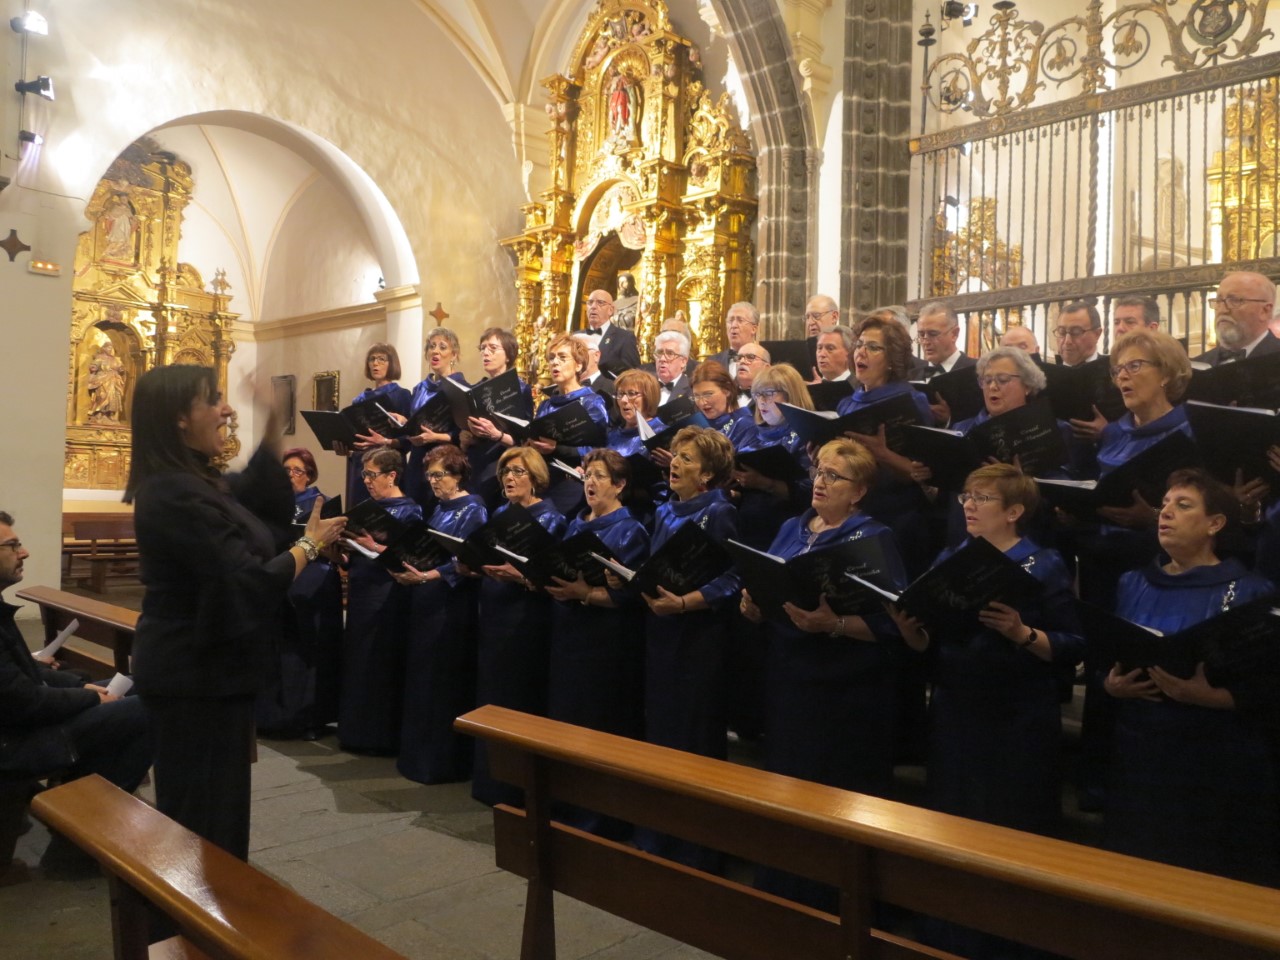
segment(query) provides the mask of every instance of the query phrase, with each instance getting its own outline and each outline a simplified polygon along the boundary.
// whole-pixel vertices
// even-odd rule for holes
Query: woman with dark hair
[[[538,715],[546,714],[547,682],[552,602],[544,592],[532,590],[527,580],[510,564],[484,566],[479,589],[477,705],[494,704]],[[500,456],[498,473],[507,502],[494,512],[496,518],[514,505],[527,510],[542,528],[560,540],[568,523],[550,502],[541,498],[551,481],[544,458],[534,449],[522,446],[508,449]],[[472,797],[486,803],[520,803],[521,791],[490,778],[485,744],[476,742]]]
[[[648,742],[722,759],[726,757],[726,728],[727,692],[724,683],[730,622],[727,615],[742,589],[739,577],[732,570],[680,596],[658,586],[657,596],[642,595],[649,608],[645,631],[645,738]],[[735,450],[726,435],[709,428],[685,427],[672,440],[669,483],[672,499],[658,507],[650,550],[657,551],[684,526],[694,524],[716,543],[738,538],[738,517],[725,489],[732,476]],[[679,840],[645,831],[641,836],[645,850],[696,865],[712,865],[711,852]]]
[[[288,524],[293,512],[288,480],[279,460],[279,422],[273,410],[262,442],[243,474],[222,476],[215,463],[224,451],[222,429],[234,412],[219,391],[213,369],[176,364],[151,370],[136,383],[131,414],[132,460],[124,500],[133,503],[142,581],[146,589],[133,647],[134,681],[152,717],[157,809],[241,859],[248,859],[250,764],[255,695],[276,666],[276,639],[287,610],[285,599],[289,584],[341,533],[343,519],[321,520],[317,508],[308,518],[304,535],[281,554],[270,529]]]
[[[374,399],[390,413],[402,416],[409,414],[412,394],[397,382],[402,374],[397,349],[389,343],[375,343],[367,349],[365,361],[365,376],[374,386],[364,389],[352,403]],[[369,498],[367,489],[361,478],[363,453],[389,445],[390,440],[375,434],[358,437],[355,451],[347,451],[338,446],[335,451],[347,457],[346,503],[347,509]]]
[[[384,755],[395,753],[398,749],[403,679],[403,631],[407,614],[407,598],[380,563],[354,550],[349,557],[347,614],[338,731],[339,744],[344,751]],[[422,519],[422,508],[404,494],[399,482],[404,470],[404,456],[396,449],[377,449],[364,454],[362,478],[371,497],[396,520],[406,523]],[[362,531],[351,539],[367,550],[380,553],[386,547]]]
[[[470,417],[467,428],[460,436],[460,444],[472,466],[472,487],[484,500],[490,510],[504,502],[503,486],[497,475],[497,464],[502,453],[512,446],[512,438],[489,418]],[[489,327],[480,334],[479,351],[485,376],[480,382],[493,379],[514,368],[518,357],[518,343],[512,331],[497,327]],[[520,383],[521,408],[512,412],[514,416],[526,420],[532,418],[533,408],[532,390],[522,379]]]
[[[1190,677],[1182,678],[1157,666],[1126,671],[1118,664],[1111,665],[1103,685],[1118,706],[1106,812],[1106,846],[1121,852],[1251,882],[1274,885],[1280,878],[1280,801],[1275,758],[1264,731],[1273,728],[1276,719],[1274,674],[1233,672],[1226,664],[1208,672],[1201,662]],[[1167,559],[1124,574],[1118,587],[1116,614],[1168,636],[1275,591],[1271,583],[1247,570],[1236,560],[1218,558],[1214,539],[1239,512],[1234,493],[1199,469],[1173,473],[1157,519],[1159,544]],[[1129,333],[1123,343],[1146,332]]]
[[[588,348],[582,340],[563,333],[547,346],[547,367],[554,393],[546,397],[537,410],[536,417],[547,416],[569,404],[578,403],[585,408],[590,418],[608,430],[608,413],[605,399],[590,387],[582,385],[580,379],[589,364],[590,357]],[[582,490],[577,481],[570,479],[557,479],[551,486],[548,496],[562,514],[568,515],[576,510],[582,502]],[[573,465],[580,461],[579,449],[544,439],[529,440],[530,445],[545,457],[555,457]]]
[[[405,682],[398,770],[407,779],[429,784],[466,780],[471,774],[471,739],[454,733],[453,719],[474,707],[476,671],[475,612],[478,580],[459,571],[451,561],[424,572],[405,564],[404,572],[391,575],[410,590],[409,623],[406,635]],[[487,522],[487,511],[481,498],[468,493],[465,487],[470,475],[470,465],[458,446],[443,443],[426,452],[425,473],[437,505],[427,524],[433,529],[463,539]]]
[[[550,658],[548,714],[553,719],[638,739],[642,736],[641,689],[643,674],[643,624],[634,599],[603,586],[590,586],[582,577],[572,582],[558,580],[546,590],[555,600]],[[629,464],[617,451],[600,449],[589,453],[582,463],[586,510],[568,524],[566,538],[587,530],[598,536],[616,561],[634,569],[649,556],[649,536],[621,502],[630,479]]]
[[[323,555],[296,578],[287,593],[295,616],[285,619],[280,648],[280,667],[276,681],[262,691],[257,699],[256,726],[263,735],[314,740],[325,725],[337,721],[343,632],[342,585],[337,566]],[[294,494],[294,525],[304,524],[317,502],[322,504],[327,500],[314,485],[319,474],[314,457],[307,448],[297,447],[285,451],[281,457]]]
[[[690,378],[692,400],[699,411],[705,417],[710,427],[727,437],[735,450],[750,450],[759,445],[758,430],[751,411],[747,408],[738,406],[738,391],[726,368],[716,361],[709,360],[700,364]]]

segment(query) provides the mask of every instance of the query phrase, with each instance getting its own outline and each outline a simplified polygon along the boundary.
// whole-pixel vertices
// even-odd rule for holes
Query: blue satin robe
[[[788,483],[788,497],[780,498],[770,493],[753,490],[741,490],[737,503],[740,520],[740,541],[760,550],[767,550],[784,522],[810,508],[812,497],[812,481],[806,478]],[[753,450],[777,445],[785,449],[807,473],[811,468],[811,462],[804,441],[786,422],[775,426],[757,425],[758,438]]]
[[[475,439],[465,452],[472,469],[468,487],[484,499],[487,508],[492,511],[505,504],[501,484],[497,476],[498,462],[501,456],[509,447],[497,440]],[[533,408],[532,390],[527,383],[520,379],[520,407],[514,412],[514,416],[527,420],[532,418]],[[501,421],[495,423],[495,427],[502,429]],[[485,382],[486,378],[478,382]]]
[[[433,511],[436,505],[436,499],[425,477],[425,460],[427,452],[438,444],[412,445],[407,438],[402,438],[396,444],[406,457],[405,477],[401,478],[400,486],[403,492],[422,506],[425,514]],[[436,396],[441,388],[438,380],[429,376],[417,384],[411,394],[410,413],[415,413]],[[457,444],[460,430],[451,420],[448,432],[451,443]],[[467,385],[462,373],[455,373],[449,376],[454,381]]]
[[[393,754],[398,749],[403,681],[403,634],[407,612],[406,596],[381,565],[354,552],[349,564],[347,620],[343,653],[338,738],[343,751],[362,753]],[[395,518],[405,522],[422,519],[421,507],[408,497],[387,498],[378,502]]]
[[[1127,412],[1117,420],[1108,424],[1101,434],[1097,456],[1100,476],[1105,476],[1111,471],[1157,443],[1173,432],[1179,431],[1191,438],[1192,434],[1183,405],[1177,404],[1172,410],[1148,424],[1135,426],[1132,413]]]
[[[265,736],[296,737],[337,721],[343,640],[342,584],[337,567],[325,558],[306,565],[290,586],[288,594],[294,616],[285,620],[280,646],[280,668],[278,678],[258,695],[254,718],[259,732]],[[294,523],[305,524],[317,500],[323,503],[326,498],[312,485],[295,495]]]
[[[453,782],[468,779],[471,772],[472,740],[453,731],[453,719],[475,706],[477,644],[475,622],[478,580],[460,573],[452,561],[435,568],[441,578],[401,588],[409,594],[401,733],[397,769],[405,778],[427,784]],[[481,497],[467,494],[439,502],[428,521],[429,527],[463,539],[487,521],[487,512]]]
[[[539,406],[535,418],[546,416],[569,404],[577,402],[586,408],[590,419],[605,427],[607,436],[609,417],[605,398],[589,387],[585,386],[568,394],[547,396]],[[561,471],[552,469],[552,484],[546,495],[560,513],[566,517],[575,515],[583,505],[582,483],[562,475]],[[576,465],[579,458],[578,448],[558,444],[554,456]]]
[[[1023,538],[1005,553],[1045,586],[1038,599],[1015,605],[1025,625],[1047,633],[1053,657],[1047,662],[992,630],[983,628],[963,643],[935,643],[929,651],[933,684],[928,765],[928,784],[933,806],[943,812],[1045,835],[1056,831],[1061,817],[1060,732],[1059,682],[1074,677],[1076,665],[1083,659],[1085,643],[1073,608],[1072,577],[1059,553]],[[967,541],[940,554],[939,563],[964,546]]]
[[[537,715],[546,715],[551,626],[552,601],[548,594],[485,576],[479,585],[477,705],[493,704]],[[520,789],[490,778],[486,744],[476,741],[472,797],[490,805],[498,803],[520,804],[523,795]],[[542,500],[527,508],[539,524],[557,539],[563,538],[567,522],[548,500]],[[495,511],[495,516],[508,509],[505,503]]]
[[[406,416],[410,413],[411,392],[397,383],[391,382],[376,388],[367,388],[358,395],[352,403],[374,398],[388,411]],[[363,469],[362,461],[363,451],[355,451],[348,455],[347,466],[345,509],[349,509],[356,504],[367,500],[370,496],[361,476]]]
[[[1275,756],[1259,726],[1251,722],[1251,707],[1275,702],[1276,692],[1269,678],[1227,684],[1236,702],[1237,710],[1219,710],[1167,700],[1118,699],[1113,761],[1106,810],[1106,846],[1121,852],[1256,883],[1275,884],[1280,880],[1280,803]],[[1214,566],[1196,567],[1180,575],[1165,573],[1156,563],[1124,574],[1117,592],[1117,614],[1168,635],[1274,591],[1272,584],[1229,558]]]
[[[748,451],[760,446],[757,426],[750,410],[744,407],[738,407],[714,419],[708,421],[710,428],[723,433],[731,442],[736,451]]]

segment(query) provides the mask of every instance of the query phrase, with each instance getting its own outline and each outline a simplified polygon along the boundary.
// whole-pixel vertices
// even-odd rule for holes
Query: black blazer
[[[286,473],[273,455],[260,447],[242,474],[230,476],[222,489],[193,474],[178,471],[150,476],[138,488],[135,499],[135,529],[141,561],[140,574],[146,589],[134,643],[134,677],[140,695],[218,697],[253,695],[278,667],[277,645],[287,604],[286,593],[295,573],[293,556],[280,550],[279,531],[291,521],[293,500]]]
[[[687,373],[681,375],[674,383],[669,397],[666,402],[671,402],[671,401],[691,396],[691,388],[690,379]],[[660,406],[662,402],[660,399]]]
[[[1269,329],[1261,340],[1247,356],[1251,357],[1265,355],[1280,352],[1280,340]],[[1213,366],[1218,365],[1221,361],[1222,348],[1218,346],[1192,359],[1197,362],[1207,363]]]
[[[610,323],[607,332],[600,342],[599,346],[600,354],[599,367],[601,371],[614,377],[629,369],[637,368],[640,364],[637,343],[633,332]]]

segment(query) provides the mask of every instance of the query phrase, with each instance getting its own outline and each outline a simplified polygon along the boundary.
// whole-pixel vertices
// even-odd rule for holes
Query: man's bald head
[[[1019,325],[1009,327],[1001,337],[1000,346],[1005,347],[1016,347],[1023,350],[1029,354],[1039,355],[1039,344],[1033,332],[1026,326]]]
[[[612,295],[607,291],[600,289],[590,292],[587,302],[587,319],[591,329],[599,329],[611,319],[614,313],[614,303]]]

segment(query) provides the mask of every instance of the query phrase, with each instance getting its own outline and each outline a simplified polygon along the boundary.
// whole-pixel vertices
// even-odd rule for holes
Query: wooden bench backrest
[[[129,658],[139,613],[135,611],[46,586],[30,586],[17,591],[16,597],[36,604],[40,607],[47,640],[52,640],[56,634],[74,619],[81,623],[74,635],[113,651],[113,671],[130,673]],[[89,669],[93,674],[93,664],[76,662],[75,652],[64,646],[70,666]]]
[[[312,903],[255,868],[235,858],[97,776],[89,776],[41,793],[32,803],[33,814],[93,856],[111,878],[118,958],[146,957],[146,930],[137,927],[145,913],[138,900],[147,902],[171,919],[185,940],[216,960],[261,960],[304,957],[308,960],[396,960],[400,955]],[[139,909],[122,918],[118,896]]]
[[[134,522],[132,515],[125,515],[100,519],[76,521],[73,525],[73,537],[78,540],[131,540],[135,539]]]
[[[976,822],[631,740],[487,705],[458,719],[457,728],[488,742],[494,776],[525,788],[527,813],[499,806],[495,811],[498,865],[529,879],[524,960],[554,958],[551,891],[560,891],[711,952],[736,958],[930,956],[939,954],[871,930],[873,903],[882,902],[974,927],[1079,960],[1155,960],[1167,957],[1240,960],[1280,954],[1280,892]],[[567,802],[838,887],[842,892],[841,918],[816,912],[551,822],[551,803]]]

